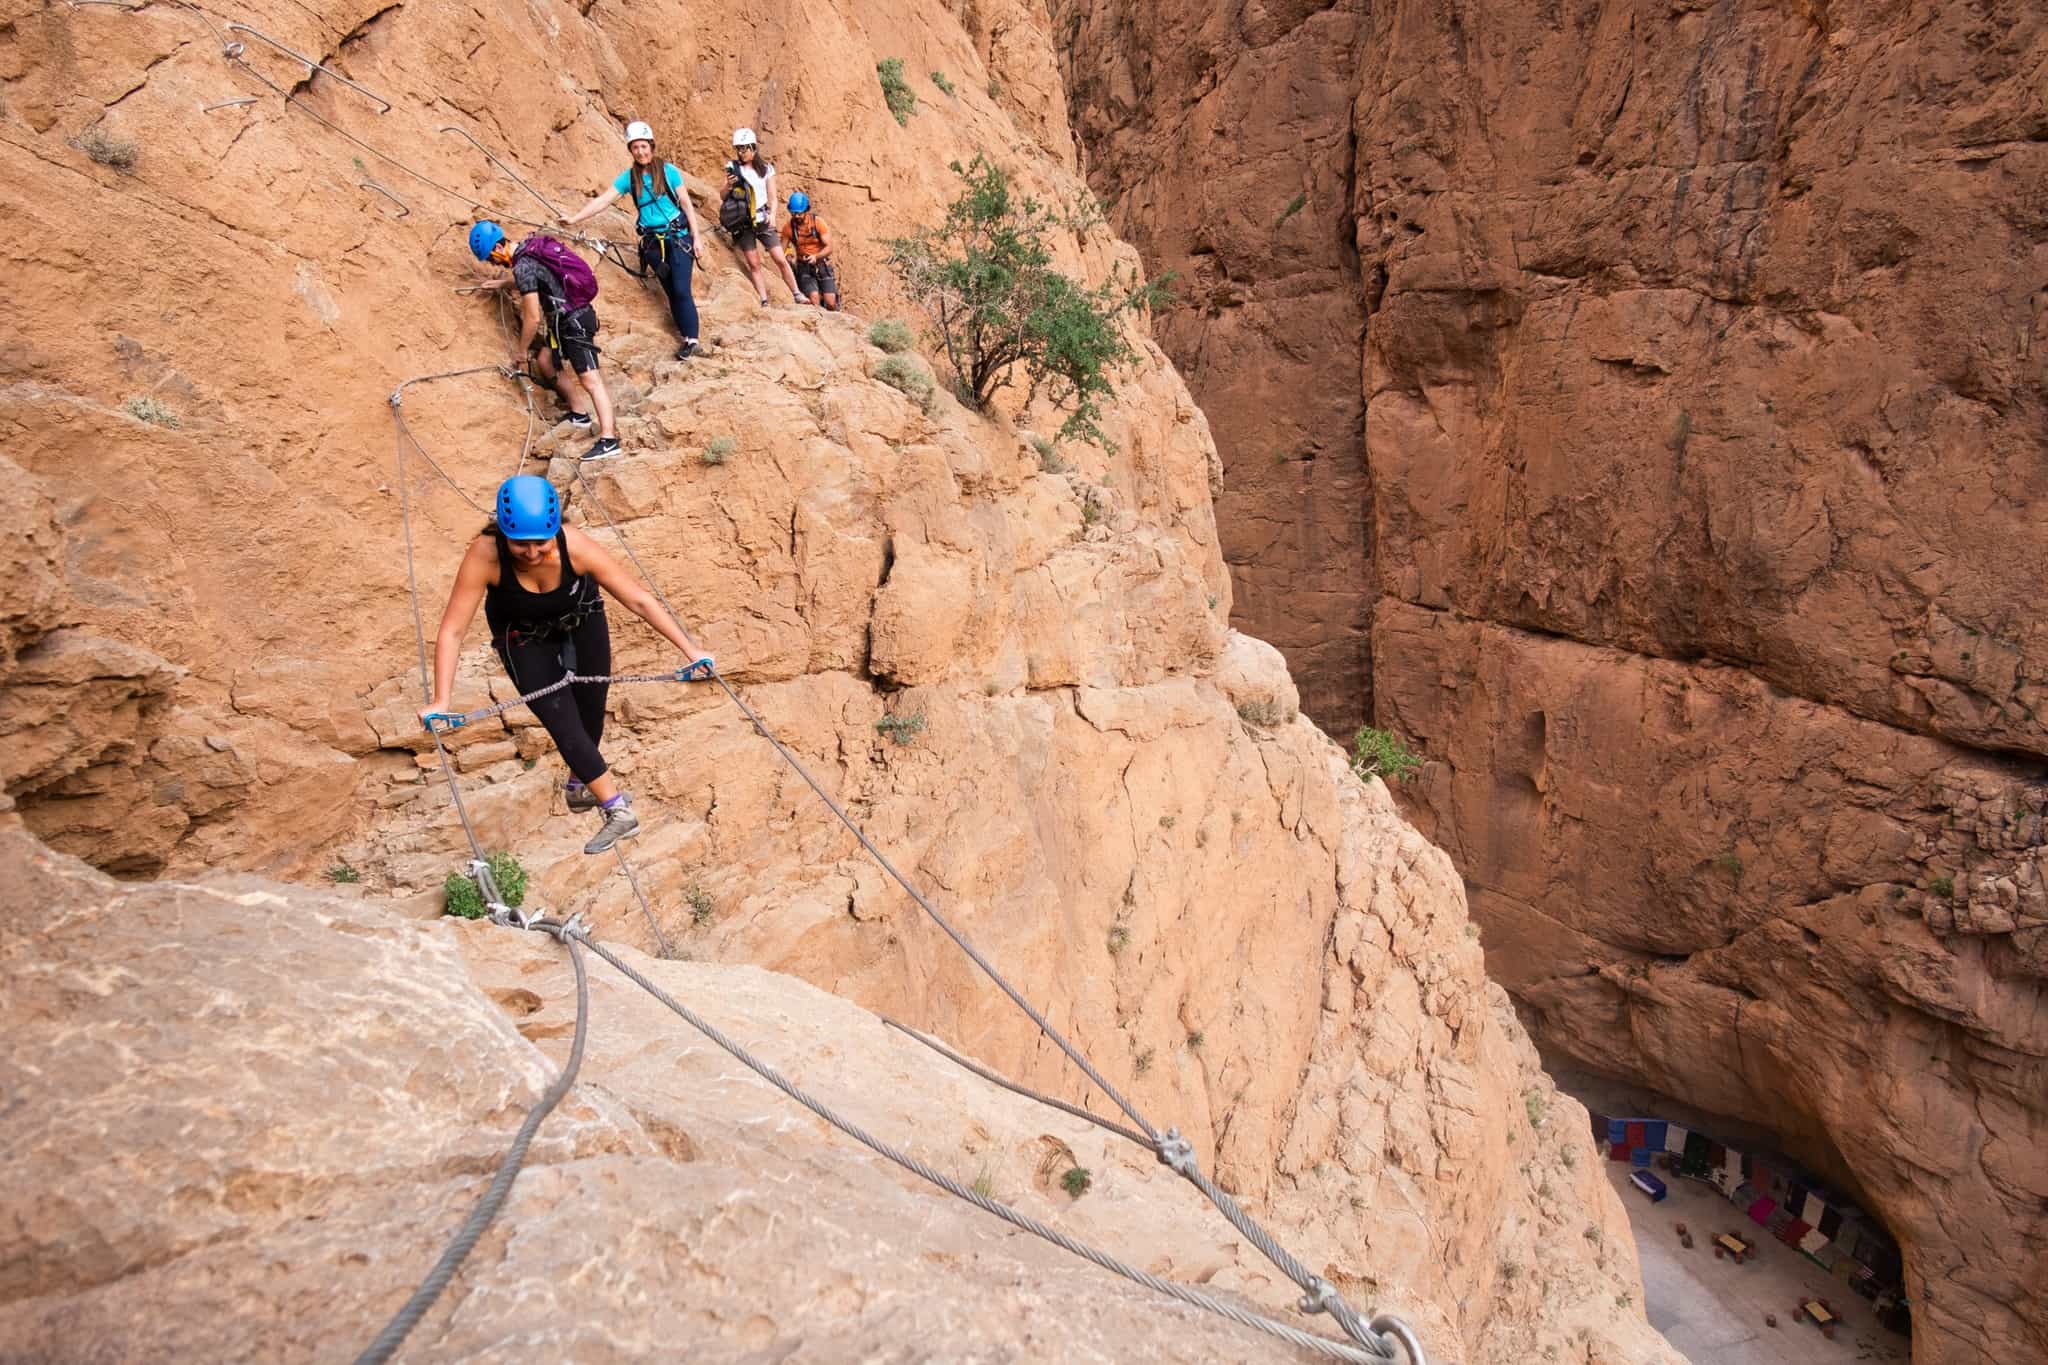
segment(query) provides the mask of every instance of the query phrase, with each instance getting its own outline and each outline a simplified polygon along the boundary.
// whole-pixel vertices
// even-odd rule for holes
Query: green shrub
[[[993,1185],[992,1172],[985,1163],[970,1187],[978,1195],[986,1199],[993,1199]]]
[[[917,101],[905,78],[902,58],[890,57],[877,62],[877,73],[888,109],[900,126],[906,125],[910,116],[916,111]]]
[[[1271,698],[1259,698],[1240,703],[1236,709],[1240,718],[1248,724],[1264,728],[1271,728],[1291,721],[1294,717],[1278,700]]]
[[[1276,230],[1280,227],[1291,217],[1302,209],[1305,205],[1306,199],[1304,193],[1298,193],[1285,207],[1274,224]]]
[[[907,715],[893,714],[883,716],[874,723],[874,728],[898,746],[910,746],[926,727],[926,719],[922,711]]]
[[[1362,778],[1377,775],[1393,781],[1405,781],[1422,767],[1422,759],[1409,750],[1389,733],[1370,726],[1363,726],[1355,733],[1351,765]]]
[[[992,100],[999,99],[1004,87],[999,78],[991,77],[987,84],[987,95]]]
[[[708,465],[717,466],[725,464],[736,451],[736,439],[730,436],[720,436],[712,440],[705,446],[701,457],[703,462]]]
[[[331,882],[339,884],[355,884],[361,881],[361,872],[343,859],[328,869],[326,875]]]
[[[176,413],[153,396],[138,395],[129,398],[124,405],[124,409],[130,416],[147,423],[170,429],[179,429],[182,423]]]
[[[1525,1110],[1531,1127],[1540,1126],[1547,1114],[1547,1098],[1540,1090],[1530,1089],[1524,1094]]]
[[[883,351],[893,354],[906,352],[912,349],[914,342],[913,334],[907,324],[897,319],[880,319],[871,325],[867,334],[870,343]]]
[[[716,907],[715,899],[702,883],[693,879],[684,892],[684,900],[689,909],[693,927],[702,927],[711,919]]]
[[[95,162],[124,172],[132,171],[139,158],[139,149],[134,143],[113,137],[102,129],[96,127],[86,131],[72,143]]]
[[[943,93],[950,97],[956,93],[955,88],[948,78],[942,72],[935,70],[930,73],[932,84]]]
[[[1087,1169],[1076,1166],[1068,1169],[1061,1178],[1061,1186],[1072,1198],[1078,1198],[1091,1187],[1091,1174]]]
[[[1188,1033],[1186,1037],[1186,1046],[1192,1050],[1200,1050],[1205,1042],[1205,1033],[1199,1029]]]
[[[1102,520],[1104,515],[1104,506],[1097,490],[1091,487],[1084,493],[1081,510],[1083,526],[1094,526]]]
[[[1929,890],[1937,896],[1944,898],[1952,898],[1954,893],[1954,885],[1952,877],[1944,875],[1932,878],[1929,883]]]
[[[1119,327],[1123,314],[1166,301],[1165,281],[1145,285],[1123,274],[1090,290],[1053,268],[1052,236],[1074,231],[1086,210],[1060,213],[1030,197],[1015,195],[1008,173],[978,155],[968,167],[953,166],[965,186],[939,224],[884,242],[888,261],[909,292],[935,321],[948,358],[978,410],[1020,373],[1027,386],[1026,403],[1043,392],[1056,407],[1070,410],[1059,435],[1101,440],[1099,403],[1113,393],[1113,376],[1137,358]]]
[[[897,389],[929,411],[936,390],[931,376],[909,355],[888,355],[874,369],[874,377]]]
[[[465,868],[449,873],[444,880],[445,914],[471,919],[483,918],[488,912],[479,889]],[[517,859],[506,850],[487,854],[486,861],[493,879],[505,904],[515,908],[522,905],[528,886],[528,875]]]
[[[1113,956],[1118,956],[1127,948],[1130,940],[1130,930],[1122,925],[1115,925],[1108,932],[1106,939],[1107,950]]]
[[[1154,1049],[1146,1048],[1137,1054],[1134,1060],[1134,1067],[1136,1074],[1141,1075],[1146,1074],[1151,1068],[1154,1057]]]

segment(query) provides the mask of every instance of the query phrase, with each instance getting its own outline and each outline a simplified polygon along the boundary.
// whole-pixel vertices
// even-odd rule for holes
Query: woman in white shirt
[[[726,163],[725,199],[721,202],[721,221],[740,253],[761,305],[767,306],[769,299],[760,258],[760,247],[765,245],[778,266],[795,303],[808,302],[798,288],[793,268],[787,258],[776,221],[776,170],[761,152],[754,131],[742,126],[733,135],[734,159]],[[727,210],[727,203],[745,202],[744,218],[737,209]]]

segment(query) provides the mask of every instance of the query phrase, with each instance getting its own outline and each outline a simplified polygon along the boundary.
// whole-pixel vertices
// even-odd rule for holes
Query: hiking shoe
[[[614,437],[597,439],[581,458],[587,461],[592,461],[614,456],[620,453],[621,447],[619,440]]]
[[[681,361],[692,359],[701,353],[701,346],[699,340],[695,338],[685,340],[675,353],[674,359]]]
[[[602,805],[601,800],[584,784],[571,778],[564,786],[565,803],[570,811],[581,811],[595,809]]]
[[[604,812],[605,819],[599,830],[583,848],[586,855],[599,854],[610,849],[620,840],[638,834],[640,823],[631,806],[630,797],[623,797],[617,805]]]
[[[591,414],[577,413],[572,411],[564,415],[560,420],[579,430],[590,430],[594,424],[594,419]]]
[[[793,302],[798,305],[804,305],[808,303],[807,297],[799,291],[792,291]]]

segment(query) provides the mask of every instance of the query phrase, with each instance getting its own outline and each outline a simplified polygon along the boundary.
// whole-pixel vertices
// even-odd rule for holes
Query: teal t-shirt
[[[656,188],[654,172],[633,167],[617,176],[612,185],[616,193],[632,195],[637,191],[637,198],[642,201],[638,208],[638,224],[644,230],[663,230],[683,215],[679,206],[684,190],[681,173],[671,164],[665,166],[667,183],[673,198],[660,194]],[[636,176],[639,182],[636,187],[632,182]]]

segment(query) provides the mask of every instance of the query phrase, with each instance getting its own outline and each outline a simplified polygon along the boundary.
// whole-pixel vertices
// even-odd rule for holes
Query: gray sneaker
[[[597,833],[583,848],[587,855],[599,854],[612,848],[619,840],[637,834],[640,823],[631,806],[630,796],[622,799],[618,805],[605,812],[604,822]]]
[[[572,779],[564,785],[565,802],[570,811],[581,811],[599,808],[603,802],[585,785]]]

